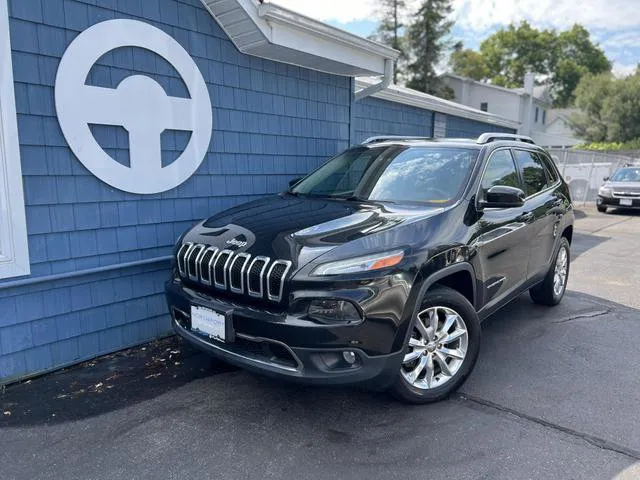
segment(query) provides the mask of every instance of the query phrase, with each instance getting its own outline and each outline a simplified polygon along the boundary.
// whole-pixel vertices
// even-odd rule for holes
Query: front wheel
[[[607,211],[607,207],[605,206],[598,205],[597,207],[597,211],[601,213],[606,213]]]
[[[476,363],[480,346],[480,324],[475,309],[465,297],[456,291],[447,287],[438,286],[426,292],[419,312],[413,320],[412,331],[407,343],[399,374],[391,390],[396,397],[406,402],[417,404],[436,402],[444,399],[459,387],[466,379]]]
[[[553,262],[546,276],[542,283],[530,289],[530,295],[532,300],[536,303],[544,305],[553,306],[559,304],[565,294],[569,274],[570,262],[570,245],[567,239],[562,237],[559,247]]]

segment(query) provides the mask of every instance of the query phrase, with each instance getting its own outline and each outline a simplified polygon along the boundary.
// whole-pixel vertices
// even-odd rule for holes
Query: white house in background
[[[532,73],[525,76],[525,88],[511,89],[481,82],[452,74],[444,74],[442,77],[446,84],[451,87],[455,95],[454,101],[461,104],[495,114],[519,123],[518,133],[531,136],[537,144],[549,147],[557,147],[572,146],[577,144],[581,141],[575,137],[569,125],[569,118],[573,111],[568,109],[552,109],[552,100],[549,86],[535,86]]]

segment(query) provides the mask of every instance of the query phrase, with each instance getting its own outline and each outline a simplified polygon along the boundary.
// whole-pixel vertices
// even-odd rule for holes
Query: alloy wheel
[[[461,316],[455,311],[447,307],[437,306],[421,311],[417,316],[415,324],[401,368],[401,373],[406,381],[415,388],[426,390],[442,386],[451,380],[462,366],[467,353],[469,337],[466,324]]]
[[[567,280],[568,272],[568,253],[566,248],[562,247],[559,251],[556,261],[554,273],[553,286],[554,294],[556,297],[560,296],[563,292],[565,288]]]

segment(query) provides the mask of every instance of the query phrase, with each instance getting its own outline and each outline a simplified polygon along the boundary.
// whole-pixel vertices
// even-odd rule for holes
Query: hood
[[[385,238],[385,234],[396,230],[401,226],[429,217],[443,209],[424,206],[399,206],[388,204],[307,197],[299,197],[283,194],[262,199],[224,211],[198,224],[185,235],[183,242],[198,243],[235,251],[239,253],[247,252],[254,256],[265,256],[275,259],[289,260],[299,267],[338,247],[350,244],[362,253],[382,245],[377,249],[393,248],[392,239],[397,239],[398,235]]]

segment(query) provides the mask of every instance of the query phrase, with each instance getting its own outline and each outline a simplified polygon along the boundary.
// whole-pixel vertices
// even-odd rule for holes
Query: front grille
[[[263,282],[268,265],[271,259],[267,257],[255,257],[249,268],[248,275],[247,289],[250,296],[257,298],[262,298],[264,293]]]
[[[626,198],[624,197],[633,198],[640,198],[640,192],[632,191],[614,191],[613,193],[614,197],[621,197]]]
[[[204,284],[209,286],[213,283],[212,278],[212,271],[213,261],[219,249],[212,247],[210,247],[205,250],[199,263],[200,281]]]
[[[272,265],[267,276],[267,295],[269,300],[276,301],[282,297],[284,282],[284,278],[291,266],[290,262],[280,260],[276,260]]]
[[[270,258],[261,256],[253,257],[247,253],[237,254],[229,249],[220,251],[216,248],[200,244],[186,243],[179,248],[177,255],[177,264],[181,277],[196,281],[219,290],[236,294],[245,294],[257,299],[267,299],[273,302],[280,302],[283,296],[286,277],[292,266],[292,262],[281,260],[276,260],[272,262]]]
[[[215,287],[226,290],[227,288],[227,268],[233,252],[229,250],[223,250],[218,256],[214,262],[213,271],[214,283]]]
[[[199,262],[201,254],[205,251],[205,245],[195,245],[190,250],[187,256],[186,262],[187,266],[187,273],[189,278],[194,280],[198,279],[199,266]]]
[[[230,289],[233,293],[237,293],[241,294],[244,293],[244,284],[245,286],[244,276],[245,270],[250,259],[250,255],[243,253],[235,256],[231,262],[229,272],[230,270],[229,277]]]

